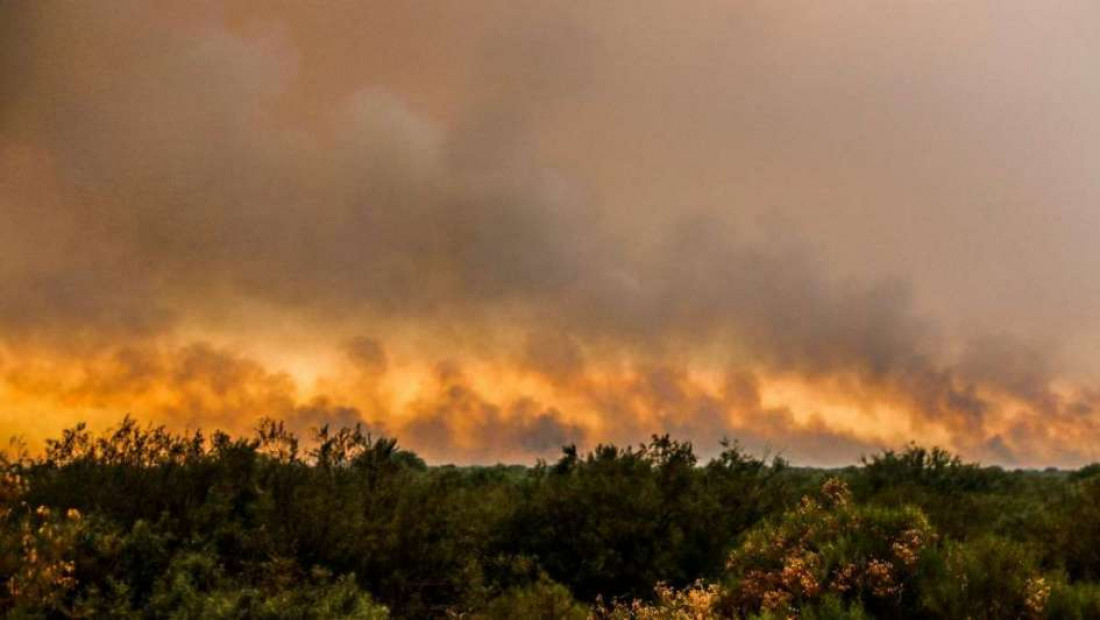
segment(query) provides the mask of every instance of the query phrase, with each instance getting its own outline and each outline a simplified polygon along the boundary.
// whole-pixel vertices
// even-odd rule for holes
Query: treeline
[[[963,462],[942,450],[916,447],[872,455],[857,466],[831,471],[791,467],[781,459],[759,459],[730,444],[706,463],[699,463],[691,445],[663,436],[637,447],[600,446],[587,454],[567,446],[558,460],[529,467],[431,467],[389,438],[372,437],[358,429],[321,429],[304,444],[279,423],[265,420],[253,437],[182,435],[128,420],[101,437],[78,425],[49,443],[41,455],[11,454],[0,462],[0,612],[10,617],[397,618],[789,618],[1100,618],[1100,467],[1071,472],[1008,471]]]

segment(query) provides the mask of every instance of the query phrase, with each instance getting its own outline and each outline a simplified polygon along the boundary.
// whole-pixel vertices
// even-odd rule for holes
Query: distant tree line
[[[780,458],[760,459],[727,442],[709,462],[699,463],[691,444],[660,435],[637,447],[599,446],[585,454],[568,445],[558,460],[533,466],[430,467],[391,438],[374,437],[358,428],[320,429],[304,443],[277,421],[264,421],[252,437],[174,433],[162,427],[142,427],[130,418],[99,437],[80,425],[53,439],[38,456],[17,451],[0,459],[0,613],[10,617],[355,618],[1089,618],[1100,618],[1100,466],[1073,471],[1008,471],[965,462],[942,450],[915,446],[876,454],[842,470],[795,468]]]

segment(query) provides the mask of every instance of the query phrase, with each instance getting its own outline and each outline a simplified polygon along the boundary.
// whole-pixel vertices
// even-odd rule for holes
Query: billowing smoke
[[[7,2],[0,10],[0,429],[38,435],[63,422],[122,415],[247,430],[260,415],[286,419],[295,428],[362,421],[437,460],[480,462],[552,454],[561,443],[632,442],[666,431],[713,449],[722,435],[815,462],[844,462],[882,446],[929,438],[978,458],[1008,463],[1072,463],[1090,459],[1097,432],[1088,318],[1100,305],[1088,225],[1100,224],[1089,206],[1100,190],[1083,160],[1096,155],[1100,82],[1082,69],[1050,70],[1058,60],[1089,61],[1085,19],[1096,8],[990,3],[988,28],[971,24],[971,8],[941,12],[917,2],[887,8],[702,4],[675,11],[632,3],[563,7],[484,0],[459,6],[399,7],[370,2],[343,6],[221,4],[216,12],[187,4]],[[1024,58],[1014,45],[1034,37],[1017,19],[1065,35],[1054,48]],[[25,411],[50,412],[36,424]]]

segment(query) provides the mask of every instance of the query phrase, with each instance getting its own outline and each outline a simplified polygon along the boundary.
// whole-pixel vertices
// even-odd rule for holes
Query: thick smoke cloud
[[[559,412],[542,406],[530,398],[521,398],[501,406],[489,401],[467,382],[461,369],[449,364],[442,364],[436,370],[435,387],[412,406],[414,418],[401,432],[411,444],[422,446],[426,456],[435,459],[446,458],[477,462],[520,459],[531,454],[555,454],[563,445],[584,443],[585,435],[582,427],[563,421]]]
[[[194,344],[178,349],[150,346],[123,346],[74,361],[47,357],[23,358],[0,366],[6,396],[17,403],[22,399],[48,399],[52,404],[82,416],[106,414],[108,419],[130,412],[158,421],[190,428],[212,427],[248,433],[262,415],[283,420],[293,429],[305,435],[312,429],[326,424],[351,426],[363,421],[357,409],[332,403],[320,397],[305,400],[289,376],[269,371],[256,361],[203,344]]]
[[[0,157],[0,335],[4,426],[26,433],[17,407],[121,408],[182,424],[246,427],[259,415],[287,418],[296,427],[362,420],[439,460],[485,461],[551,453],[561,442],[634,441],[665,431],[712,445],[723,435],[819,462],[843,462],[881,446],[929,435],[972,456],[1011,464],[1089,460],[1097,426],[1091,377],[1100,360],[1088,354],[1089,309],[1100,309],[1085,226],[1098,223],[1087,206],[1100,189],[1076,161],[1094,151],[1100,123],[1085,111],[1100,98],[1100,84],[1077,68],[1049,72],[1059,58],[1086,62],[1087,31],[1059,20],[1096,11],[1085,5],[1042,8],[1011,2],[988,6],[991,31],[975,25],[976,7],[938,11],[919,2],[888,8],[701,4],[676,9],[615,3],[550,7],[487,1],[459,7],[399,8],[378,2],[326,7],[226,2],[211,12],[178,5],[8,2],[0,6]],[[291,325],[330,356],[314,381],[280,369],[294,346],[263,356],[258,345]],[[1059,43],[1025,58],[1012,45],[1038,37],[1017,24],[1025,18]],[[488,368],[508,381],[490,390],[474,376]]]

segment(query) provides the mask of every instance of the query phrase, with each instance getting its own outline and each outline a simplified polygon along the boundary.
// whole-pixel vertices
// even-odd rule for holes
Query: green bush
[[[507,620],[519,618],[534,620],[583,620],[588,617],[588,609],[574,599],[568,588],[551,580],[543,574],[539,580],[526,586],[519,586],[511,588],[492,600],[481,613],[472,614],[474,618],[486,620]]]
[[[1079,583],[1069,584],[1063,582],[1053,585],[1046,607],[1046,614],[1048,618],[1060,620],[1088,620],[1100,617],[1100,584],[1094,583]]]
[[[1042,617],[1050,591],[1048,580],[1040,574],[1033,553],[1019,543],[990,536],[967,542],[950,542],[929,554],[923,565],[924,573],[920,579],[921,603],[930,616],[942,618],[968,618],[981,619]]]

